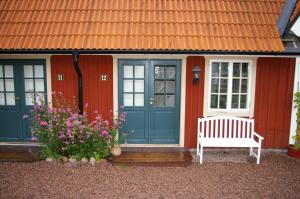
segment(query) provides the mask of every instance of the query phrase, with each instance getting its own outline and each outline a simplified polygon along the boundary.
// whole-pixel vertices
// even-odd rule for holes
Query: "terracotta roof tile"
[[[41,0],[0,0],[0,50],[15,50],[64,49],[133,50],[205,50],[228,51],[280,51],[284,50],[276,25],[276,22],[285,0],[53,0],[49,1]]]

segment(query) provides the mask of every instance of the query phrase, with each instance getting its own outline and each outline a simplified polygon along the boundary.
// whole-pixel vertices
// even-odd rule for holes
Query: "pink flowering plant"
[[[117,138],[116,140],[117,131],[121,128],[122,124],[125,120],[125,112],[120,112],[117,116],[113,116],[111,122],[104,120],[98,112],[95,112],[96,118],[89,123],[88,117],[86,111],[81,115],[75,105],[75,99],[70,106],[61,93],[53,93],[53,108],[41,102],[39,103],[34,103],[29,119],[33,138],[31,139],[43,145],[43,156],[57,159],[63,156],[67,157],[71,157],[79,160],[84,157],[89,158],[93,157],[97,160],[107,157],[110,153],[110,148],[117,144]]]

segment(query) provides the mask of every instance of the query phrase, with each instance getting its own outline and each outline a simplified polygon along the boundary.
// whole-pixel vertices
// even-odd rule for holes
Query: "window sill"
[[[252,117],[249,110],[245,110],[243,111],[239,110],[233,111],[235,110],[209,110],[203,114],[205,116],[203,117],[218,116],[229,116],[246,117]]]

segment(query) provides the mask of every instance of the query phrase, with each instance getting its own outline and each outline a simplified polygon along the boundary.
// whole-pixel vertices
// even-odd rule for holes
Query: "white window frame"
[[[213,113],[225,113],[234,115],[239,116],[250,116],[251,101],[253,98],[251,94],[252,94],[252,85],[253,79],[252,81],[253,65],[253,60],[249,59],[210,59],[208,63],[210,64],[207,68],[208,72],[208,83],[207,92],[205,92],[208,100],[206,104],[207,115],[216,115],[214,114],[210,114]],[[212,63],[214,62],[224,62],[228,63],[228,70],[229,76],[228,74],[227,100],[226,109],[220,109],[212,108],[210,107],[211,103],[211,83]],[[247,97],[247,101],[246,108],[244,109],[236,108],[232,109],[231,107],[232,91],[232,83],[233,79],[232,77],[233,63],[236,63],[234,62],[241,63],[248,63],[248,78]]]

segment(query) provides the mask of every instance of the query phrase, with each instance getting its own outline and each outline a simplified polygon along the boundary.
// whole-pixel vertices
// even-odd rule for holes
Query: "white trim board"
[[[174,145],[166,144],[158,145],[154,144],[143,144],[135,145],[137,144],[131,145],[134,147],[147,147],[151,146],[160,147],[169,147],[167,146],[174,147],[184,147],[184,140],[185,118],[185,114],[186,82],[186,60],[187,56],[185,55],[113,55],[113,112],[117,112],[118,110],[118,60],[121,59],[147,59],[145,60],[152,59],[165,59],[163,60],[170,59],[168,60],[176,59],[180,59],[181,61],[181,81],[180,83],[181,87],[180,106],[180,117],[179,138],[179,144]],[[125,145],[127,146],[131,146],[130,144]]]
[[[294,144],[294,141],[293,136],[295,136],[296,132],[297,124],[296,122],[297,118],[296,114],[297,110],[294,106],[294,103],[292,103],[291,119],[290,124],[290,129],[289,144]],[[294,94],[299,91],[300,91],[300,57],[298,57],[296,58],[295,69],[294,83],[293,92],[293,100],[294,98]]]

